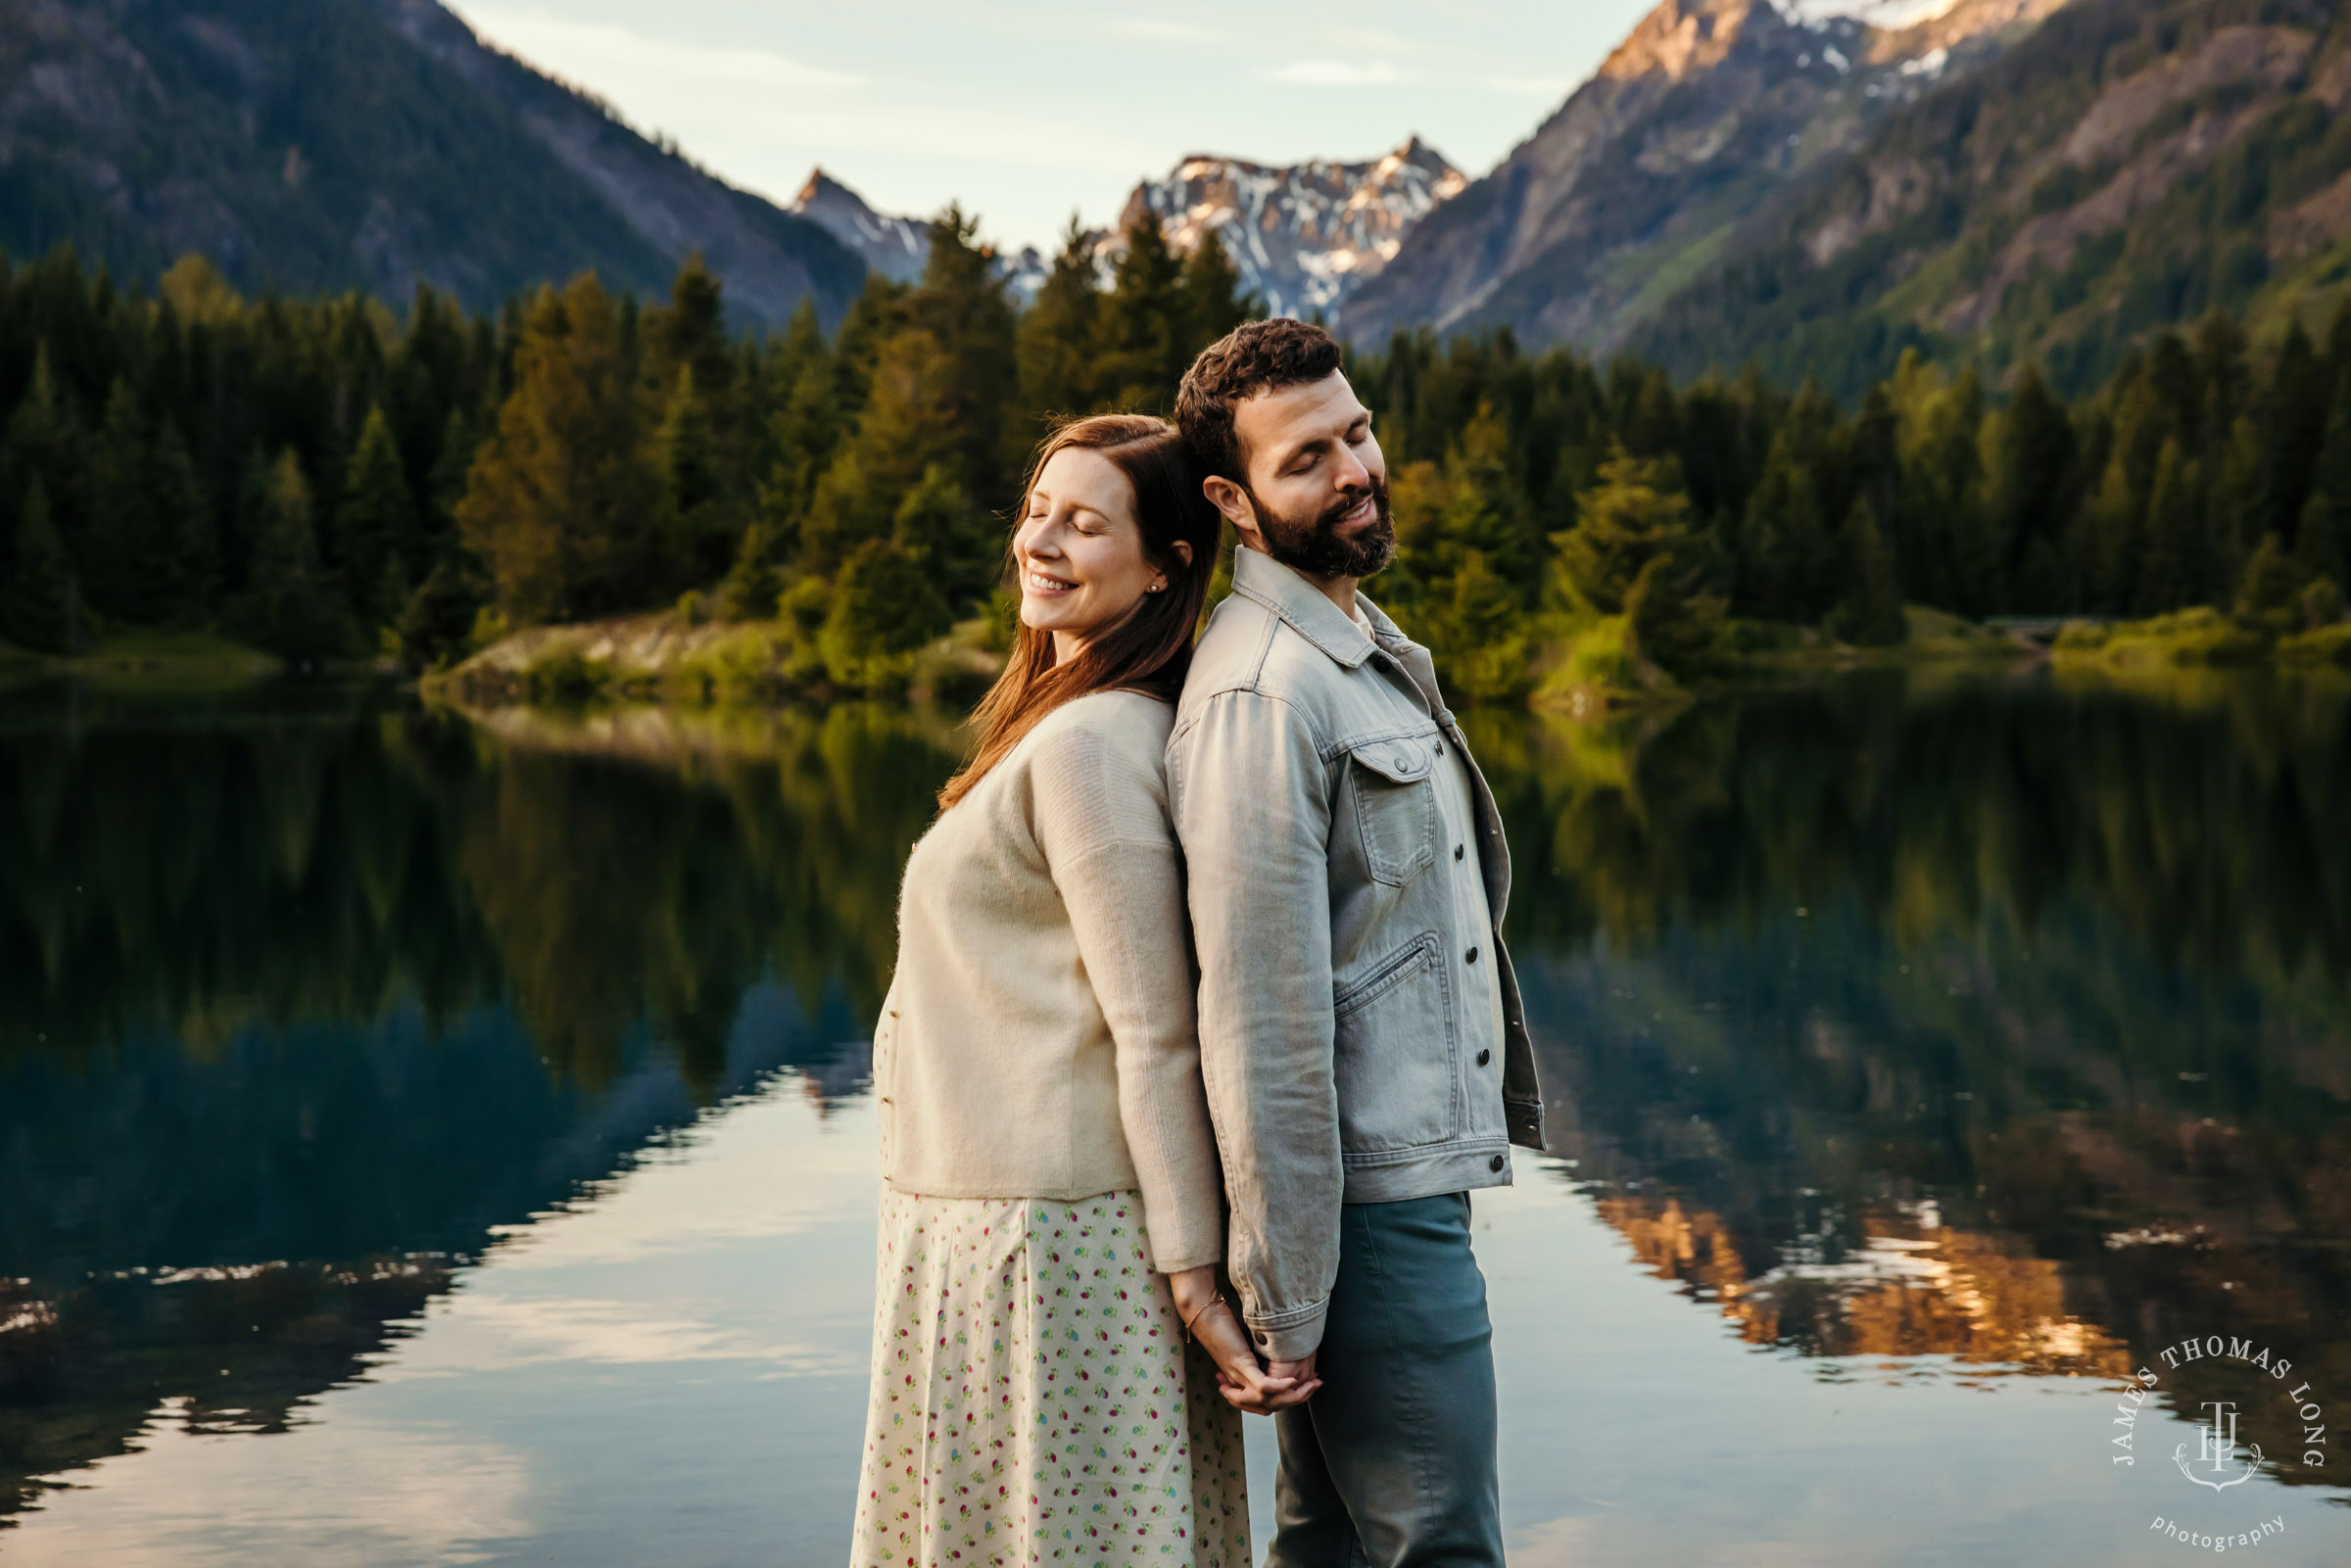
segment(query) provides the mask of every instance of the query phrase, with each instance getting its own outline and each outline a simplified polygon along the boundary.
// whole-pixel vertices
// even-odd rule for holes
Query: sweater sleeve
[[[1164,717],[1132,724],[1128,710],[1100,725],[1072,724],[1046,739],[1032,766],[1037,839],[1069,915],[1081,962],[1113,1036],[1123,1128],[1141,1190],[1154,1268],[1166,1273],[1221,1260],[1223,1250],[1221,1174],[1198,1059],[1189,925],[1179,858],[1166,807],[1163,768]]]

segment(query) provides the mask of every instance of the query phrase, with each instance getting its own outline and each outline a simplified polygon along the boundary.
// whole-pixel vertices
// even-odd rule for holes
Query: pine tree
[[[888,680],[893,662],[950,629],[952,614],[910,554],[890,540],[870,540],[860,546],[841,568],[829,613],[818,642],[831,679],[843,686],[866,687]]]
[[[1074,214],[1046,281],[1019,322],[1016,348],[1020,405],[1038,416],[1034,421],[1009,421],[1006,440],[1017,462],[1043,437],[1048,422],[1089,412],[1100,400],[1095,353],[1102,329],[1098,321],[1102,301],[1090,241]]]
[[[779,549],[794,549],[800,540],[802,521],[813,500],[816,486],[838,440],[839,418],[831,364],[820,356],[805,362],[783,409],[774,418],[772,432],[775,458],[760,492],[760,512]]]
[[[2305,580],[2277,533],[2265,534],[2248,559],[2235,598],[2235,612],[2243,619],[2279,626],[2290,615]]]
[[[2199,516],[2202,510],[2197,465],[2185,458],[2179,439],[2167,440],[2160,452],[2147,515],[2145,554],[2137,572],[2133,601],[2135,613],[2148,616],[2183,607],[2196,579],[2195,556]]]
[[[186,626],[208,626],[216,617],[223,580],[219,532],[213,501],[176,424],[166,419],[155,442],[152,491],[166,551],[162,608],[168,618]]]
[[[487,600],[487,587],[454,559],[444,559],[436,563],[404,607],[396,626],[403,667],[413,674],[438,666],[465,653],[478,613]]]
[[[1113,288],[1101,303],[1098,318],[1097,395],[1118,408],[1164,411],[1172,406],[1176,387],[1191,356],[1183,351],[1182,327],[1185,308],[1181,263],[1170,249],[1155,217],[1145,212],[1126,231],[1127,252],[1115,261]]]
[[[953,419],[953,369],[932,333],[918,328],[901,332],[885,347],[873,376],[868,401],[853,439],[836,457],[818,482],[801,531],[802,563],[820,574],[829,574],[864,542],[886,537],[906,495],[934,463],[957,469],[961,453]]]
[[[151,448],[136,399],[127,381],[118,377],[110,393],[101,426],[91,446],[86,476],[87,512],[84,585],[92,610],[134,624],[150,624],[159,619],[168,546],[158,527],[152,490]]]
[[[500,409],[496,433],[477,454],[456,512],[463,541],[489,567],[499,605],[513,625],[607,613],[654,600],[664,582],[657,556],[658,481],[645,453],[635,368],[628,360],[619,313],[591,273],[573,281],[560,295],[544,288],[532,303],[516,355],[515,387]]]
[[[733,621],[768,620],[776,617],[783,581],[777,565],[773,530],[764,520],[754,520],[744,529],[736,560],[717,593],[720,617]]]
[[[323,577],[317,546],[312,490],[295,451],[287,447],[269,470],[243,620],[251,635],[262,646],[294,660],[315,659],[341,651],[348,641],[347,630]]]
[[[2047,610],[2061,608],[2067,593],[2057,564],[2064,529],[2076,506],[2070,476],[2078,447],[2068,412],[2051,391],[2037,362],[2028,362],[2020,372],[2006,407],[1987,417],[1984,440],[1985,506],[1991,537],[2000,542],[2000,559],[1992,566],[2009,584],[1997,607]]]
[[[409,599],[409,561],[421,553],[415,509],[391,425],[380,404],[371,407],[345,476],[345,492],[335,519],[342,577],[351,607],[360,627],[371,629],[393,625]]]
[[[951,204],[932,225],[931,246],[923,278],[906,303],[912,322],[934,339],[945,367],[944,397],[954,454],[951,472],[974,495],[994,496],[1007,491],[1005,419],[1016,393],[1016,319],[992,252],[977,243],[977,219]]]
[[[2351,373],[2346,373],[2338,386],[2314,464],[2310,492],[2299,520],[2294,551],[2298,567],[2307,579],[2327,578],[2339,585],[2351,581]]]
[[[1892,645],[1904,640],[1906,625],[1895,566],[1866,495],[1857,495],[1843,532],[1852,554],[1846,573],[1848,585],[1845,595],[1827,620],[1827,630],[1838,639],[1860,645]]]
[[[1750,499],[1739,540],[1737,574],[1739,607],[1747,613],[1770,620],[1811,622],[1820,614],[1825,594],[1835,593],[1840,575],[1823,507],[1810,465],[1800,459],[1785,431],[1773,444],[1761,477]]]
[[[1553,539],[1558,566],[1574,602],[1608,615],[1622,612],[1635,583],[1653,559],[1664,555],[1677,564],[1665,574],[1670,581],[1684,578],[1703,564],[1703,552],[1690,525],[1688,499],[1672,459],[1633,458],[1620,446],[1601,468],[1598,484],[1581,499],[1578,521],[1572,529]]]
[[[1001,577],[1005,555],[1004,529],[973,503],[966,492],[943,465],[934,463],[906,494],[893,519],[891,538],[914,560],[952,611],[963,612],[984,603]]]
[[[1184,258],[1178,286],[1183,308],[1177,348],[1185,362],[1249,317],[1256,302],[1241,295],[1241,277],[1229,259],[1222,233],[1213,229],[1203,232],[1196,247]]]
[[[726,504],[723,471],[711,412],[698,388],[695,369],[690,363],[681,369],[653,440],[653,460],[658,478],[660,561],[664,589],[709,582],[724,571],[739,544],[739,530],[732,508]]]
[[[79,650],[78,596],[72,564],[54,527],[45,484],[36,473],[29,482],[17,523],[12,570],[0,588],[0,632],[22,645],[42,652],[67,653]]]
[[[2332,399],[2335,377],[2316,353],[2298,320],[2290,320],[2265,400],[2263,423],[2269,446],[2263,467],[2268,475],[2264,525],[2290,544],[2294,543]]]

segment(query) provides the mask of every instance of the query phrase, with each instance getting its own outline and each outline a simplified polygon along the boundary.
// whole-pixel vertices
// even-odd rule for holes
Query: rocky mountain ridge
[[[360,288],[397,302],[427,280],[480,309],[523,289],[593,266],[612,287],[662,291],[682,259],[697,249],[726,280],[730,307],[745,324],[780,323],[810,297],[826,321],[840,317],[865,269],[824,227],[725,183],[632,129],[606,105],[485,45],[438,0],[12,0],[0,9],[0,247],[22,258],[69,240],[126,278],[151,279],[183,253],[203,252],[239,287],[314,292]]]
[[[1617,347],[1646,314],[1709,264],[1740,222],[1795,179],[1860,145],[1883,117],[1993,59],[2064,0],[1984,0],[1776,5],[1764,0],[1663,0],[1526,142],[1408,236],[1387,267],[1339,309],[1340,325],[1359,342],[1424,325],[1442,332],[1510,326],[1529,343],[1568,343],[1599,353]]]

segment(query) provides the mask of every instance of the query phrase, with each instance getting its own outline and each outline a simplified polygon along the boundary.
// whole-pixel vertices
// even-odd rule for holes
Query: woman
[[[1171,424],[1118,414],[1074,421],[1046,442],[1032,467],[1010,555],[1021,585],[1021,626],[1006,671],[980,705],[977,753],[941,793],[941,816],[912,851],[901,891],[898,971],[875,1034],[883,1174],[873,1388],[853,1559],[858,1568],[943,1564],[1168,1563],[1242,1568],[1251,1562],[1238,1411],[1296,1402],[1314,1390],[1266,1377],[1215,1281],[1223,1247],[1221,1175],[1198,1067],[1187,922],[1161,761],[1215,556],[1219,524]]]

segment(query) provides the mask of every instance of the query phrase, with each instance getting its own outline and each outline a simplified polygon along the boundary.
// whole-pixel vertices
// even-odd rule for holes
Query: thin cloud
[[[1270,79],[1300,84],[1348,86],[1391,83],[1404,79],[1396,68],[1385,62],[1354,63],[1320,60],[1308,60],[1294,63],[1270,72]]]
[[[1542,77],[1494,76],[1487,78],[1486,86],[1498,91],[1549,98],[1564,97],[1577,84],[1561,78]]]
[[[1195,44],[1215,44],[1224,42],[1223,34],[1210,29],[1151,19],[1123,19],[1113,24],[1113,32],[1148,41]]]
[[[535,11],[512,11],[468,7],[461,13],[480,35],[532,60],[547,59],[608,63],[638,73],[731,85],[840,92],[862,88],[870,80],[864,75],[814,68],[775,53],[755,49],[704,47],[649,38],[610,24],[574,23]]]

